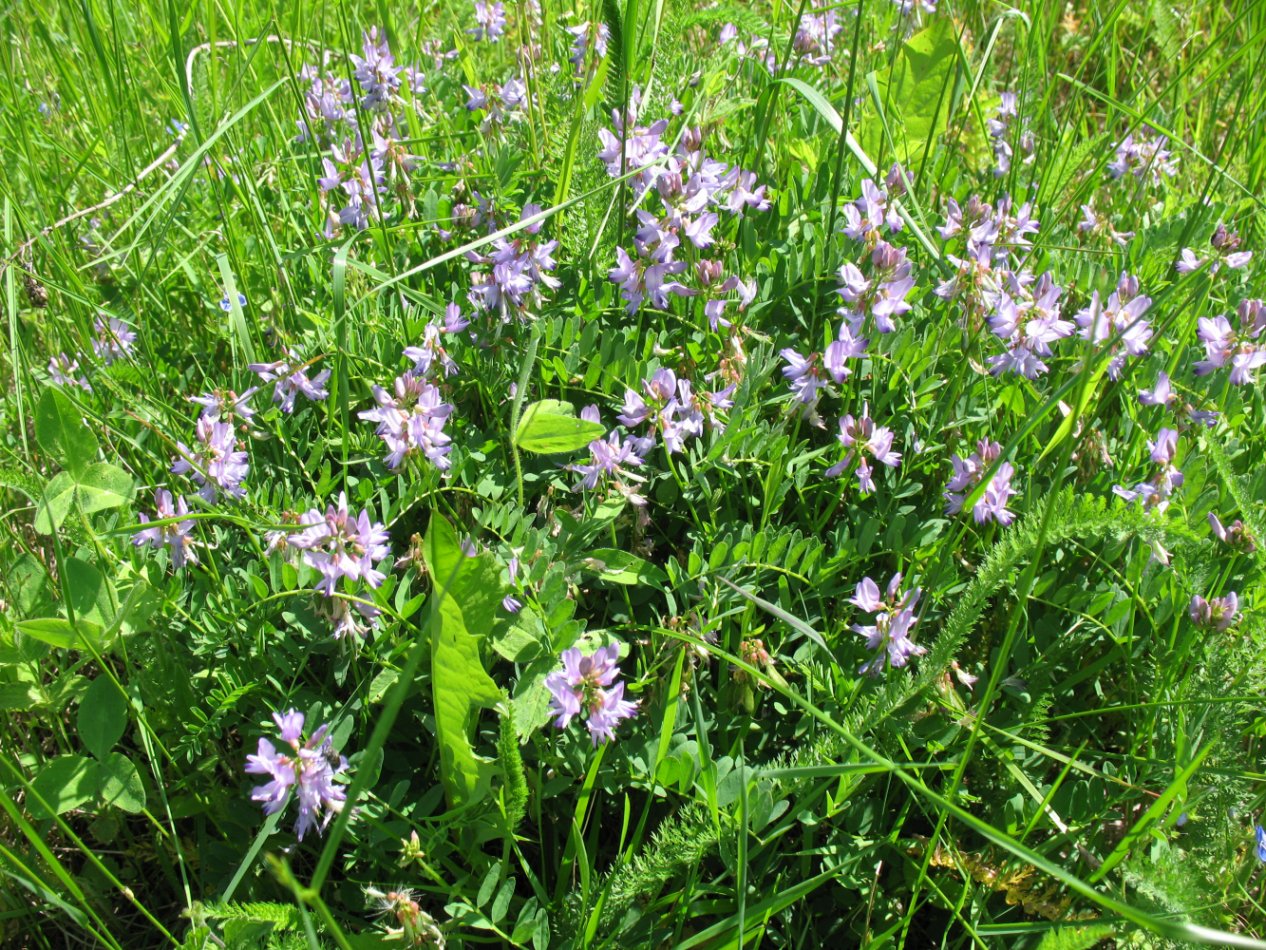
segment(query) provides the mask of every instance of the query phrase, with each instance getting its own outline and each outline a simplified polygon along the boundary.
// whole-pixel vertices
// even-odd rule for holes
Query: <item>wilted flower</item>
[[[1224,596],[1206,599],[1198,595],[1192,597],[1189,606],[1189,617],[1198,626],[1221,632],[1230,628],[1238,618],[1238,595],[1233,591]]]
[[[188,519],[146,528],[133,535],[132,543],[137,546],[148,545],[155,548],[169,547],[172,566],[178,570],[188,563],[198,563],[193,549],[195,543],[191,535],[195,523]],[[188,504],[184,497],[179,497],[173,505],[173,497],[167,489],[158,489],[155,493],[155,520],[165,520],[189,514]],[[151,519],[141,512],[139,516],[141,524],[148,524]]]
[[[268,739],[260,738],[256,754],[247,756],[246,773],[270,776],[271,781],[252,790],[251,799],[263,803],[265,815],[272,815],[286,805],[291,789],[296,789],[299,811],[294,830],[300,842],[308,830],[320,820],[318,831],[322,834],[335,813],[341,812],[347,795],[333,780],[349,767],[346,758],[336,753],[327,735],[329,727],[324,724],[303,741],[304,715],[292,709],[283,714],[272,714],[283,744],[291,749],[289,753],[279,752]]]
[[[1214,512],[1210,512],[1208,516],[1211,532],[1220,542],[1244,553],[1253,553],[1256,549],[1255,541],[1251,532],[1241,519],[1237,519],[1225,527]]]
[[[558,728],[566,728],[574,716],[584,716],[594,745],[614,738],[614,730],[620,720],[636,714],[637,702],[624,700],[624,684],[614,682],[620,674],[618,667],[619,649],[616,644],[600,648],[588,656],[583,656],[578,648],[573,647],[562,653],[563,668],[546,676],[545,685],[551,692],[550,711]]]
[[[855,595],[848,602],[872,615],[873,625],[851,625],[850,629],[866,638],[867,648],[878,653],[859,668],[860,674],[878,675],[888,668],[905,666],[910,657],[924,654],[927,649],[912,642],[908,634],[917,621],[914,610],[921,595],[919,588],[904,592],[900,592],[901,574],[897,572],[888,583],[886,598],[881,598],[878,585],[868,576],[856,585]]]

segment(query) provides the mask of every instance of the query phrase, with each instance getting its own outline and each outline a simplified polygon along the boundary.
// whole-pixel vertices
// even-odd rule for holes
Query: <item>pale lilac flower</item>
[[[1238,609],[1239,605],[1238,596],[1234,591],[1225,596],[1206,599],[1198,595],[1192,597],[1189,606],[1189,618],[1198,626],[1221,632],[1230,628],[1239,618]]]
[[[797,401],[811,408],[815,406],[820,398],[819,391],[829,385],[820,372],[818,354],[812,353],[807,356],[803,356],[793,348],[784,348],[779,354],[788,365],[782,369],[782,373],[789,383]]]
[[[509,613],[514,614],[518,613],[522,607],[522,601],[508,593],[503,599],[502,604],[503,608]],[[516,585],[519,571],[519,561],[517,557],[511,557],[507,563],[507,571],[510,585]]]
[[[893,317],[902,315],[912,308],[904,299],[914,286],[912,267],[906,251],[881,240],[875,244],[870,256],[870,278],[865,277],[857,266],[851,262],[844,263],[839,273],[841,285],[836,291],[846,304],[837,311],[845,320],[854,336],[860,334],[867,317],[874,317],[876,329],[881,333],[892,333],[895,329]]]
[[[585,69],[588,56],[588,46],[590,23],[586,21],[565,30],[573,37],[569,59],[578,74]],[[596,33],[597,39],[594,48],[594,65],[606,56],[611,31],[605,22],[599,22]]]
[[[589,464],[573,464],[566,467],[583,477],[574,487],[572,491],[593,490],[604,475],[613,479],[620,490],[634,504],[644,505],[646,501],[635,488],[626,485],[625,480],[639,485],[646,479],[629,470],[643,466],[643,459],[638,453],[638,439],[623,440],[617,432],[612,431],[603,439],[597,439],[589,442],[590,460]],[[596,407],[586,407],[586,411],[582,411],[582,418],[598,421]],[[587,410],[593,411],[586,415]]]
[[[1020,120],[1017,97],[1014,92],[1004,91],[992,118],[987,121],[987,130],[992,141],[995,155],[995,166],[993,172],[996,177],[1002,177],[1010,171],[1014,153],[1013,140],[1023,155],[1022,164],[1030,164],[1035,157],[1035,139],[1028,127],[1027,119]],[[1018,126],[1018,135],[1012,130]]]
[[[1177,395],[1173,392],[1169,376],[1164,371],[1160,371],[1155,384],[1151,390],[1140,390],[1138,398],[1142,405],[1167,406],[1177,401]]]
[[[1113,493],[1130,502],[1141,501],[1145,508],[1154,508],[1159,512],[1164,512],[1168,506],[1170,496],[1184,483],[1184,475],[1173,463],[1177,453],[1177,431],[1170,428],[1161,428],[1155,439],[1148,442],[1150,456],[1158,470],[1149,481],[1139,483],[1131,489],[1118,485],[1113,486]]]
[[[1134,133],[1128,134],[1116,147],[1115,159],[1106,166],[1111,178],[1118,179],[1129,173],[1142,182],[1146,177],[1153,184],[1159,184],[1164,177],[1172,177],[1177,173],[1176,158],[1172,156],[1170,151],[1162,147],[1166,140],[1163,135],[1153,136],[1141,129]]]
[[[614,730],[620,720],[632,717],[637,711],[637,702],[624,700],[624,684],[615,682],[621,673],[618,668],[619,648],[614,644],[599,648],[590,656],[583,656],[578,648],[572,647],[561,654],[563,668],[550,674],[544,681],[551,694],[550,711],[558,728],[566,728],[574,717],[584,716],[594,745],[614,738]]]
[[[239,395],[232,390],[220,389],[197,396],[189,397],[189,401],[203,407],[201,417],[214,421],[232,422],[237,419],[249,424],[256,413],[255,409],[248,404],[248,400],[258,391],[259,387],[251,387]]]
[[[867,456],[888,467],[898,467],[902,456],[893,450],[894,435],[891,429],[876,425],[871,417],[866,402],[861,416],[855,419],[850,413],[840,419],[838,440],[849,450],[842,461],[827,470],[828,478],[842,474],[856,460],[856,473],[859,489],[863,494],[871,493],[876,489]]]
[[[910,657],[925,654],[926,648],[911,642],[910,631],[917,621],[914,611],[921,595],[919,587],[906,592],[900,592],[901,574],[897,573],[890,579],[885,597],[881,597],[879,587],[868,576],[856,585],[855,595],[848,601],[863,611],[873,615],[871,625],[850,624],[850,629],[866,638],[867,649],[877,652],[875,656],[860,667],[859,674],[879,675],[887,669],[905,667]]]
[[[92,386],[84,375],[75,376],[79,371],[79,364],[78,359],[72,359],[63,352],[49,358],[48,371],[52,383],[61,386],[76,386],[88,392],[93,392]]]
[[[474,5],[476,26],[468,31],[475,40],[486,40],[494,42],[503,35],[506,27],[506,20],[504,4],[499,0],[490,3],[483,0],[476,0]]]
[[[346,638],[356,639],[367,637],[371,629],[377,625],[381,612],[378,608],[362,600],[352,600],[342,597],[332,597],[318,596],[316,600],[315,612],[331,625],[333,639],[338,640]]]
[[[1138,279],[1123,272],[1116,287],[1105,304],[1101,303],[1098,291],[1094,291],[1089,305],[1075,315],[1074,320],[1081,328],[1080,337],[1100,345],[1110,344],[1112,356],[1108,366],[1108,377],[1114,380],[1119,377],[1127,356],[1136,357],[1146,354],[1152,335],[1150,323],[1143,317],[1151,304],[1151,297],[1139,294]]]
[[[1230,364],[1229,380],[1233,385],[1254,384],[1256,371],[1266,365],[1266,346],[1257,341],[1266,325],[1266,306],[1261,299],[1250,299],[1241,302],[1237,310],[1240,320],[1238,332],[1224,316],[1198,319],[1198,336],[1205,349],[1206,358],[1193,364],[1196,375],[1203,376]]]
[[[170,471],[175,474],[189,473],[191,478],[202,487],[198,494],[210,503],[215,503],[221,491],[233,498],[244,498],[246,493],[242,483],[250,472],[247,452],[238,444],[233,426],[229,422],[211,420],[204,415],[198,419],[196,430],[196,449],[191,449],[182,442],[177,442],[178,456]]]
[[[269,363],[250,363],[247,367],[266,382],[275,381],[273,401],[279,403],[283,412],[290,413],[294,411],[297,396],[301,395],[312,401],[320,401],[329,397],[325,385],[330,376],[330,370],[324,370],[310,379],[306,374],[307,365],[290,350],[284,350],[285,359]]]
[[[1075,325],[1060,317],[1058,299],[1062,292],[1047,271],[1031,289],[1020,279],[1013,279],[1001,293],[995,309],[988,319],[990,329],[1008,345],[1007,352],[989,357],[991,372],[995,375],[1009,371],[1034,379],[1048,370],[1042,357],[1052,355],[1051,344],[1072,334]]]
[[[317,824],[319,833],[323,832],[334,815],[343,809],[347,795],[335,782],[335,776],[349,768],[346,758],[336,753],[328,736],[328,725],[321,726],[304,742],[302,736],[305,716],[292,709],[286,713],[273,715],[282,743],[291,750],[280,753],[268,739],[260,738],[256,754],[247,756],[246,773],[269,776],[270,781],[252,790],[251,800],[262,802],[266,816],[284,809],[293,788],[299,801],[299,811],[294,830],[300,842],[308,830]]]
[[[132,542],[135,546],[148,545],[154,548],[170,547],[171,566],[180,570],[188,563],[197,563],[197,557],[193,549],[195,544],[191,535],[195,522],[188,519],[146,528],[133,535]],[[158,521],[187,515],[189,510],[186,498],[180,497],[173,502],[173,497],[167,489],[158,489],[155,493],[155,514],[153,520]],[[151,519],[141,512],[139,516],[141,524],[148,524]]]
[[[374,26],[363,35],[362,57],[353,54],[349,57],[355,68],[354,76],[365,95],[361,105],[367,110],[373,112],[387,109],[396,98],[402,82],[400,76],[403,67],[397,67],[386,40]]]
[[[956,454],[952,458],[953,475],[944,492],[947,514],[958,514],[989,468],[1000,457],[1001,444],[983,438],[977,444],[977,450],[965,460]],[[1005,526],[1012,523],[1015,515],[1006,508],[1009,499],[1019,493],[1010,485],[1015,470],[1010,462],[1003,462],[997,468],[984,491],[973,504],[972,512],[975,522],[982,525],[992,519]]]
[[[110,365],[117,360],[131,357],[138,334],[127,324],[115,317],[110,317],[107,322],[101,315],[97,317],[94,323],[95,337],[92,344],[94,352],[106,365]]]
[[[426,380],[411,373],[406,373],[396,378],[392,393],[379,386],[372,387],[377,407],[358,413],[359,418],[379,423],[376,432],[389,449],[384,461],[391,469],[397,469],[409,458],[424,457],[442,471],[450,468],[451,439],[444,431],[444,425],[455,408],[444,400],[438,388]]]
[[[811,0],[800,20],[793,42],[794,50],[804,57],[803,62],[810,65],[821,67],[830,62],[834,51],[834,39],[843,28],[835,7],[826,0]]]
[[[364,582],[373,589],[379,587],[386,576],[373,566],[390,557],[387,531],[381,523],[372,522],[367,511],[363,510],[355,518],[350,514],[345,493],[341,493],[337,505],[329,505],[324,514],[314,508],[301,517],[301,523],[307,526],[305,530],[290,538],[288,544],[303,551],[303,561],[323,575],[315,590],[332,598],[340,578]]]
[[[1078,231],[1084,234],[1103,237],[1120,247],[1125,247],[1134,235],[1133,231],[1125,232],[1117,231],[1113,226],[1110,219],[1097,213],[1091,204],[1082,204],[1081,209],[1083,217],[1078,226]]]

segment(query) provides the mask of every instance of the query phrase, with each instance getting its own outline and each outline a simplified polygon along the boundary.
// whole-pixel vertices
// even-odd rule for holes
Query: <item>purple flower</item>
[[[837,311],[842,316],[854,335],[859,334],[867,317],[873,317],[879,333],[891,333],[896,329],[892,317],[902,315],[912,308],[904,299],[914,286],[911,264],[906,251],[880,240],[871,252],[871,278],[866,278],[855,264],[849,262],[844,264],[839,273],[841,284],[837,291],[846,304]]]
[[[198,563],[193,548],[195,543],[191,535],[194,525],[193,520],[183,520],[144,529],[132,536],[132,543],[137,546],[148,545],[155,548],[170,547],[172,566],[177,569],[183,568],[186,563]],[[165,520],[189,514],[188,504],[184,497],[178,498],[173,506],[173,496],[165,489],[158,489],[155,493],[155,520]],[[139,517],[142,524],[148,524],[151,519],[141,512]]]
[[[782,368],[783,375],[789,382],[797,401],[811,408],[815,406],[820,398],[819,391],[828,385],[819,368],[819,357],[815,352],[803,357],[796,349],[784,348],[779,354],[788,365]]]
[[[1260,299],[1249,299],[1241,302],[1237,310],[1240,320],[1238,332],[1225,317],[1198,318],[1198,336],[1205,349],[1205,359],[1194,363],[1194,372],[1200,377],[1230,364],[1229,381],[1235,385],[1254,384],[1256,371],[1266,365],[1266,347],[1256,342],[1266,325],[1266,307]]]
[[[566,649],[561,656],[563,667],[546,677],[545,685],[551,692],[550,711],[558,728],[566,728],[575,716],[584,716],[594,745],[614,738],[614,731],[620,720],[631,717],[636,713],[637,702],[624,700],[624,684],[614,682],[620,674],[618,667],[619,649],[616,644],[600,648],[587,657],[577,648]]]
[[[849,450],[842,461],[827,470],[828,477],[834,477],[843,473],[857,459],[856,475],[860,491],[866,495],[876,490],[867,456],[889,467],[898,467],[902,455],[892,450],[894,434],[890,428],[875,425],[874,420],[869,416],[868,403],[865,403],[861,417],[855,419],[850,413],[840,419],[838,440]]]
[[[179,456],[170,469],[173,474],[189,473],[195,482],[202,486],[198,494],[210,503],[215,503],[220,491],[237,498],[244,497],[246,493],[242,485],[249,472],[249,464],[247,452],[238,445],[233,427],[229,422],[213,421],[204,414],[196,424],[196,449],[191,449],[182,442],[177,442]]]
[[[1156,439],[1148,443],[1151,459],[1158,466],[1158,470],[1149,481],[1139,483],[1131,489],[1118,485],[1113,486],[1113,493],[1129,502],[1140,501],[1148,508],[1154,508],[1159,512],[1165,511],[1173,492],[1183,484],[1184,474],[1173,464],[1177,451],[1177,431],[1169,428],[1162,428],[1158,433]]]
[[[233,422],[237,417],[249,424],[257,411],[246,402],[257,392],[259,387],[251,387],[240,395],[231,390],[217,390],[194,397],[189,397],[189,401],[204,407],[201,417],[213,421]]]
[[[385,110],[396,98],[401,85],[401,67],[397,67],[386,40],[374,26],[363,35],[362,57],[352,54],[350,58],[355,68],[354,76],[365,95],[361,105],[370,112]]]
[[[302,550],[304,561],[321,573],[322,579],[316,586],[317,591],[331,598],[339,580],[344,577],[354,581],[363,580],[369,587],[378,588],[386,576],[373,566],[390,557],[387,532],[383,524],[372,522],[367,511],[363,510],[354,518],[350,514],[345,493],[341,493],[337,506],[329,505],[324,515],[317,509],[312,509],[300,518],[306,529],[289,539],[289,545]]]
[[[476,0],[474,5],[476,26],[468,31],[475,40],[482,40],[495,41],[503,35],[506,27],[506,20],[504,4],[499,0],[489,3],[484,0]]]
[[[411,373],[406,373],[396,378],[392,393],[377,385],[372,388],[378,407],[358,413],[359,418],[379,423],[376,432],[389,449],[384,461],[391,469],[399,469],[407,458],[424,457],[442,471],[450,468],[451,439],[444,431],[444,426],[454,407],[445,402],[438,388],[426,380]]]
[[[1207,600],[1199,595],[1192,596],[1189,606],[1189,616],[1196,625],[1204,628],[1222,632],[1230,628],[1238,618],[1238,595],[1233,591],[1222,598],[1214,597]]]
[[[1093,292],[1090,304],[1075,315],[1074,320],[1081,328],[1080,336],[1084,339],[1099,344],[1111,343],[1112,356],[1108,368],[1108,377],[1114,380],[1118,378],[1127,356],[1136,357],[1146,354],[1152,334],[1150,324],[1143,316],[1151,305],[1151,298],[1138,293],[1138,279],[1123,272],[1116,287],[1105,304],[1101,304],[1098,291]]]
[[[94,352],[107,366],[118,360],[130,357],[135,346],[137,335],[127,324],[115,317],[110,317],[107,321],[102,319],[103,315],[97,317],[94,323],[95,337],[92,344]]]
[[[1222,543],[1244,553],[1252,553],[1256,551],[1255,541],[1249,529],[1242,520],[1237,519],[1228,526],[1224,526],[1215,513],[1210,512],[1208,516],[1211,532]]]
[[[912,642],[908,634],[917,621],[914,611],[922,592],[918,588],[900,593],[901,573],[896,573],[890,581],[884,598],[875,582],[867,576],[856,585],[855,594],[849,602],[863,611],[873,615],[871,625],[851,625],[850,629],[866,638],[866,647],[877,654],[859,668],[859,674],[879,675],[888,668],[898,668],[906,665],[910,657],[924,654],[927,649]]]
[[[1062,292],[1047,272],[1030,287],[1023,278],[1013,275],[1005,288],[999,292],[996,307],[988,319],[990,328],[1008,347],[1007,352],[988,358],[993,375],[1011,371],[1032,379],[1046,372],[1048,367],[1041,357],[1052,355],[1051,344],[1070,335],[1074,329],[1074,324],[1059,317],[1058,299]]]
[[[247,756],[246,773],[269,776],[270,781],[252,789],[251,800],[262,802],[265,814],[272,815],[285,807],[292,789],[297,793],[299,812],[294,829],[300,842],[308,830],[320,820],[318,831],[322,834],[334,814],[340,812],[345,805],[346,793],[333,780],[349,767],[346,758],[336,753],[327,735],[328,725],[321,726],[304,742],[302,738],[305,716],[292,709],[285,714],[273,714],[282,743],[290,749],[289,753],[279,752],[269,739],[260,738],[256,754]]]
[[[49,359],[48,370],[52,384],[63,386],[77,386],[88,392],[93,392],[92,387],[85,375],[75,376],[79,371],[79,364],[78,359],[72,359],[63,352]]]
[[[958,514],[989,468],[999,457],[1001,450],[999,443],[983,439],[977,443],[977,451],[965,459],[955,454],[952,461],[954,471],[944,493],[947,514]],[[1015,468],[1008,462],[1003,462],[998,467],[984,491],[972,506],[972,513],[976,523],[983,524],[992,519],[1005,526],[1011,524],[1015,516],[1006,507],[1009,499],[1018,493],[1010,484]]]
[[[1142,182],[1146,176],[1152,184],[1157,184],[1165,177],[1172,177],[1177,173],[1176,162],[1170,151],[1162,147],[1166,137],[1159,135],[1154,137],[1140,129],[1136,134],[1129,134],[1116,147],[1115,159],[1107,165],[1110,176],[1116,180],[1129,173]]]
[[[582,475],[581,480],[573,487],[573,491],[590,490],[595,489],[603,475],[612,477],[621,491],[633,504],[645,505],[646,501],[634,488],[623,484],[625,479],[639,485],[646,479],[628,470],[642,466],[643,460],[637,451],[637,439],[622,440],[617,432],[611,431],[605,439],[592,440],[588,446],[591,456],[591,463],[568,465],[568,469]],[[599,421],[596,407],[586,407],[581,416],[592,421]]]
[[[330,370],[324,370],[311,379],[305,374],[308,364],[304,364],[301,359],[290,350],[284,350],[286,359],[268,363],[250,363],[247,367],[266,382],[275,381],[273,401],[280,404],[282,412],[293,413],[297,396],[302,395],[310,401],[320,401],[328,398],[328,392],[324,387],[330,375]]]
[[[1139,402],[1144,405],[1152,405],[1167,406],[1176,401],[1178,397],[1173,392],[1169,376],[1164,371],[1160,371],[1153,389],[1139,391]]]

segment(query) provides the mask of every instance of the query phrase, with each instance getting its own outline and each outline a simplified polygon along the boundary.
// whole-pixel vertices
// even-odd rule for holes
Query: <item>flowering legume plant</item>
[[[30,947],[1057,947],[1266,946],[1264,503],[1266,21],[1261,4],[890,2],[484,0],[431,4],[24,3],[5,12],[0,289],[6,317],[0,401],[0,707],[0,945]]]

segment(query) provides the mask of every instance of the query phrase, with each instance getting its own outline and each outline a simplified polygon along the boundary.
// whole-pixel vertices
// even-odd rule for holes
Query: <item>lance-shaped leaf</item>
[[[441,777],[450,807],[469,805],[486,795],[495,766],[493,760],[475,754],[471,739],[480,709],[495,706],[503,695],[482,664],[480,647],[496,627],[504,623],[499,609],[504,592],[499,569],[490,554],[467,557],[452,524],[436,513],[432,519],[422,551],[436,590],[432,596],[431,677],[437,737],[441,752]]]

